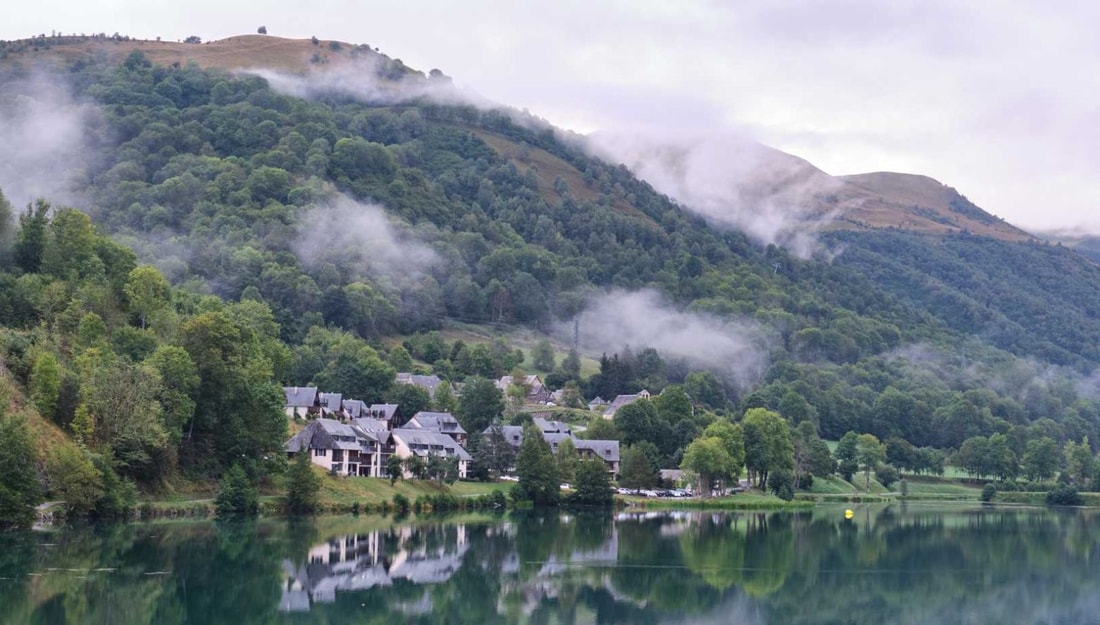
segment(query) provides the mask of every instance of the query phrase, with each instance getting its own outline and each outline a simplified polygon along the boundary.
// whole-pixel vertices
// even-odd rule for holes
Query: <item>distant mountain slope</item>
[[[636,175],[654,185],[656,189],[715,222],[738,227],[760,241],[798,247],[799,233],[821,230],[858,230],[899,229],[926,234],[968,233],[1009,241],[1024,241],[1033,238],[1027,233],[980,209],[952,188],[925,176],[884,172],[846,176],[832,176],[803,159],[734,134],[666,138],[657,131],[652,136],[598,132],[589,137],[594,150],[607,159],[625,164]]]
[[[46,37],[0,43],[0,57],[7,66],[36,63],[62,68],[89,62],[121,63],[131,52],[140,51],[153,63],[165,66],[185,66],[192,62],[205,69],[224,69],[228,70],[258,68],[297,73],[311,69],[343,67],[357,62],[385,60],[404,71],[411,71],[398,61],[393,60],[368,46],[329,40],[292,39],[263,35],[241,35],[204,43],[192,43],[99,36],[68,36]]]
[[[1090,369],[1100,358],[1100,265],[1066,247],[1033,242],[1014,243],[978,236],[950,235],[933,245],[920,236],[896,232],[836,232],[826,239],[844,249],[834,262],[857,271],[900,299],[935,316],[956,331],[979,337],[1000,348],[1019,355],[1030,355],[1052,363]]]
[[[870,173],[837,177],[855,202],[844,214],[844,220],[855,223],[862,222],[871,227],[897,227],[902,229],[928,233],[965,232],[1004,240],[1019,241],[1033,238],[1028,233],[986,212],[972,203],[954,189],[927,176],[888,172]]]
[[[1100,264],[1100,236],[1084,232],[1070,231],[1039,232],[1037,234],[1040,238],[1066,246]]]

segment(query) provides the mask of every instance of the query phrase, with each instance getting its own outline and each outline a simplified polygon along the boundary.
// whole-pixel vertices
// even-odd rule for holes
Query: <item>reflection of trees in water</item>
[[[10,567],[5,561],[0,576],[21,569],[39,573],[26,584],[24,594],[13,602],[4,602],[0,620],[16,623],[232,623],[261,622],[274,619],[279,598],[277,557],[280,549],[272,549],[267,542],[272,536],[254,523],[235,524],[206,523],[183,525],[123,525],[12,537],[19,546],[4,550],[5,556],[21,554],[29,559]],[[240,606],[250,606],[247,620],[241,618]]]
[[[1096,516],[1091,513],[1061,515],[1042,510],[978,510],[968,513],[911,512],[897,515],[887,508],[857,524],[819,519],[810,522],[814,532],[837,532],[837,540],[808,540],[799,558],[799,569],[812,571],[810,575],[790,575],[782,591],[770,596],[766,611],[777,621],[793,623],[841,622],[997,622],[977,614],[974,621],[959,618],[960,614],[973,612],[963,607],[999,597],[998,601],[1017,604],[1016,618],[1007,612],[1008,622],[1040,622],[1018,617],[1034,610],[1049,611],[1051,597],[1036,591],[1054,584],[1071,597],[1081,597],[1095,591],[1096,563],[1087,554],[1097,554],[1096,540],[1082,542],[1080,536]],[[1065,542],[1071,536],[1077,541],[1071,550]],[[1014,589],[1011,596],[1002,596],[1010,588]]]

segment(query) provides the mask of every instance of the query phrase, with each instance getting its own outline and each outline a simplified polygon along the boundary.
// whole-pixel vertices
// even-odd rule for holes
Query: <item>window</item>
[[[323,449],[314,449],[314,456],[318,457],[322,457],[327,456],[327,450]]]

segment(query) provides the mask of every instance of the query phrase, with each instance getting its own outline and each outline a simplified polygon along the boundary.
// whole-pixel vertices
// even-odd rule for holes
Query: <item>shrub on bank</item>
[[[1047,493],[1045,500],[1047,505],[1052,506],[1078,506],[1083,505],[1084,501],[1080,494],[1075,488],[1063,485],[1061,485]]]

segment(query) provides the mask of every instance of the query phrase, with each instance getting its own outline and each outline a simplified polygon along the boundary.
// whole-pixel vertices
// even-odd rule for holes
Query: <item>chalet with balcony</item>
[[[407,428],[393,429],[391,433],[394,443],[394,453],[403,458],[407,458],[413,455],[426,459],[431,455],[442,457],[446,459],[458,458],[459,478],[466,478],[469,463],[472,459],[468,452],[449,435],[425,429]],[[408,473],[405,477],[411,477]]]
[[[369,431],[358,425],[342,423],[332,419],[318,418],[286,442],[285,449],[290,458],[302,452],[309,454],[311,462],[335,474],[353,476],[384,477],[385,463],[393,449],[389,431]]]

